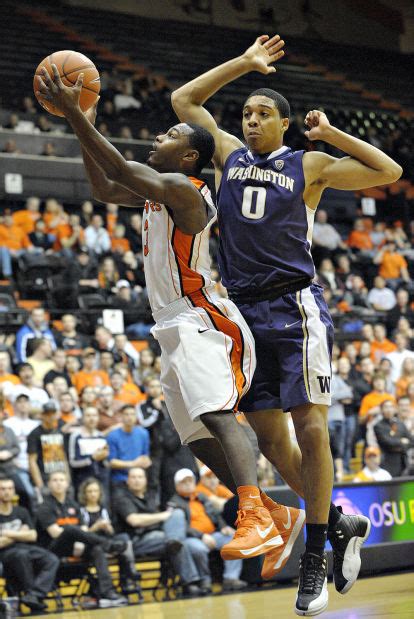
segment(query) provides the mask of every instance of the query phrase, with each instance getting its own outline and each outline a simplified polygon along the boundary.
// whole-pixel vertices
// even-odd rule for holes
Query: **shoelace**
[[[323,559],[319,560],[315,557],[307,557],[306,561],[304,565],[302,587],[302,591],[305,593],[312,594],[317,586],[322,586],[325,576],[325,572],[323,572],[323,580],[321,577],[320,567],[322,566],[324,570],[325,570],[325,560]]]
[[[238,537],[246,535],[257,523],[257,513],[256,509],[249,509],[247,510],[238,510],[237,518],[235,524],[237,530],[234,537]]]

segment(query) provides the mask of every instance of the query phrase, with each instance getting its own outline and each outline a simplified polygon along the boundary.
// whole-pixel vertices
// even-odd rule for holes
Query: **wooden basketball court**
[[[87,611],[75,611],[77,619],[284,619],[296,616],[293,610],[296,587],[279,587],[271,589],[264,589],[252,592],[227,595],[216,595],[188,600],[158,603],[148,603],[119,608]],[[328,610],[320,616],[326,619],[414,619],[414,572],[361,579],[347,595],[342,596],[336,592],[332,584],[329,585],[330,601]],[[64,617],[74,617],[73,613],[68,611],[62,614],[47,614],[48,619],[58,619]]]

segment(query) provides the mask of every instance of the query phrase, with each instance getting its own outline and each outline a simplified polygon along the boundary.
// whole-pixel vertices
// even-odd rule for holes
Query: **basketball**
[[[74,86],[80,73],[84,73],[84,79],[80,97],[80,106],[83,112],[87,110],[97,101],[100,90],[100,82],[99,73],[94,64],[88,57],[81,53],[70,50],[63,50],[52,53],[41,61],[36,70],[33,82],[33,87],[35,95],[40,105],[53,115],[60,116],[65,116],[56,107],[49,102],[41,99],[36,93],[39,89],[39,76],[42,76],[41,70],[44,66],[53,80],[52,64],[56,65],[63,83],[67,86]]]

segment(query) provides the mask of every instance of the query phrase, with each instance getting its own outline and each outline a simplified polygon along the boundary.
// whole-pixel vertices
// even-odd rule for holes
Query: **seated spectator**
[[[12,216],[14,224],[18,226],[28,235],[35,231],[35,226],[36,222],[41,221],[40,208],[40,198],[33,196],[28,198],[27,198],[24,209],[21,209],[14,212]]]
[[[217,477],[206,465],[202,465],[199,472],[200,476],[200,479],[195,489],[195,493],[205,495],[216,509],[221,513],[226,502],[233,497],[233,494],[225,485],[221,484]]]
[[[16,351],[17,359],[19,363],[23,362],[27,360],[29,340],[36,338],[46,339],[50,341],[53,349],[57,348],[56,347],[54,336],[49,326],[49,322],[46,318],[45,311],[42,307],[38,307],[31,310],[30,317],[25,325],[24,325],[17,331],[15,347]]]
[[[105,257],[100,266],[98,274],[98,279],[100,288],[108,294],[111,293],[116,284],[119,280],[119,273],[116,266],[114,259],[111,257]]]
[[[352,308],[368,308],[368,290],[364,281],[363,278],[358,275],[352,275],[348,280],[348,284],[350,287],[345,293],[344,298]]]
[[[89,200],[85,200],[81,205],[81,215],[80,213],[82,227],[84,228],[91,224],[92,217],[94,213],[94,207],[93,203]]]
[[[371,357],[374,363],[379,363],[382,358],[397,350],[397,347],[395,343],[389,340],[386,336],[386,330],[384,324],[376,324],[373,331],[374,337],[371,342]]]
[[[348,247],[364,254],[371,256],[374,246],[369,231],[367,230],[363,219],[356,219],[354,223],[354,227],[348,237],[347,242]]]
[[[12,275],[11,264],[11,258],[18,258],[33,249],[27,234],[20,226],[14,224],[11,212],[7,211],[4,214],[2,223],[0,223],[0,245],[2,248],[2,269],[3,275],[9,277]]]
[[[38,253],[50,253],[53,247],[54,241],[53,235],[46,233],[46,227],[45,223],[42,219],[38,219],[34,225],[34,230],[28,234],[29,241]]]
[[[151,329],[154,323],[149,305],[148,298],[144,292],[138,293],[132,290],[130,284],[127,280],[121,279],[116,284],[115,288],[116,292],[115,296],[111,298],[111,306],[118,309],[122,310],[123,314],[126,334],[132,339],[145,339],[149,337]]]
[[[0,393],[3,393],[15,385],[19,385],[20,381],[19,377],[11,372],[11,363],[10,356],[8,352],[0,349]],[[13,414],[13,409],[10,403],[6,400],[5,405],[6,410],[9,414]]]
[[[16,489],[22,500],[27,508],[31,510],[31,498],[33,495],[33,490],[27,482],[27,479],[23,480],[24,474],[20,477],[20,472],[16,465],[15,460],[20,451],[19,442],[13,430],[4,424],[6,417],[4,406],[4,397],[0,393],[0,475],[6,476],[13,480]]]
[[[114,229],[112,238],[111,243],[111,248],[113,253],[121,256],[125,254],[126,252],[130,250],[130,244],[127,238],[125,238],[125,232],[126,232],[124,224],[117,224]]]
[[[103,226],[103,220],[102,216],[98,214],[94,214],[91,219],[91,223],[85,228],[85,243],[88,250],[93,254],[100,256],[110,251],[111,247],[110,236]]]
[[[407,338],[401,333],[396,333],[395,340],[396,350],[389,352],[386,356],[390,361],[392,365],[392,370],[391,379],[395,384],[401,376],[403,364],[405,360],[410,359],[414,360],[414,352],[408,348],[409,343]]]
[[[121,410],[122,426],[111,431],[107,436],[107,440],[109,448],[109,463],[111,470],[111,479],[114,484],[119,484],[127,480],[129,469],[137,467],[145,469],[151,466],[150,451],[150,442],[149,433],[146,429],[136,425],[137,420],[135,407],[130,405],[125,405]]]
[[[74,290],[73,294],[77,295],[96,292],[99,287],[98,274],[98,268],[95,259],[91,256],[87,250],[82,250],[76,255],[76,259],[72,265],[69,273],[71,286]]]
[[[406,467],[406,454],[409,449],[414,446],[414,441],[412,436],[403,422],[399,420],[396,414],[396,407],[394,402],[392,406],[381,406],[382,419],[377,422],[374,427],[375,435],[382,453],[382,466],[390,473],[392,477],[397,477],[401,476]]]
[[[35,385],[34,380],[34,374],[32,366],[28,363],[22,363],[18,369],[18,375],[20,382],[17,384],[13,384],[9,382],[4,383],[3,392],[7,399],[13,404],[19,395],[24,394],[28,396],[30,404],[30,413],[33,417],[37,417],[41,410],[43,405],[49,401],[49,396],[45,390]]]
[[[373,377],[372,390],[368,394],[364,396],[361,402],[359,412],[359,421],[363,424],[367,424],[377,420],[381,412],[381,403],[388,402],[395,404],[395,399],[393,395],[385,391],[385,380],[383,376],[379,374]]]
[[[388,481],[392,479],[391,474],[385,469],[380,467],[381,457],[381,450],[377,447],[367,447],[364,452],[365,467],[357,473],[353,480],[356,483]]]
[[[114,337],[114,346],[113,351],[117,361],[121,361],[125,363],[132,369],[138,365],[140,359],[140,355],[131,342],[129,342],[127,336],[124,334],[116,334]]]
[[[321,261],[318,272],[318,279],[321,285],[325,287],[329,287],[336,301],[340,300],[342,298],[344,291],[344,286],[341,281],[337,276],[335,270],[332,260],[328,258],[326,258]]]
[[[134,554],[137,559],[147,555],[162,555],[169,559],[175,571],[180,577],[184,594],[191,595],[200,595],[204,593],[197,585],[199,581],[199,573],[186,543],[181,543],[176,537],[178,531],[183,538],[182,530],[185,532],[185,517],[182,510],[159,511],[156,501],[147,491],[147,481],[144,469],[137,467],[129,469],[126,486],[121,486],[115,493],[113,499],[113,512],[117,522],[118,530],[128,533],[132,541]]]
[[[384,377],[385,383],[385,390],[389,393],[395,395],[395,385],[392,379],[392,373],[393,369],[391,361],[388,357],[383,357],[379,363],[377,367],[378,367],[378,372]]]
[[[106,372],[95,368],[97,359],[97,354],[95,349],[87,346],[82,353],[82,361],[83,365],[81,370],[75,373],[72,377],[72,383],[78,393],[80,393],[85,386],[90,386],[99,387],[105,385],[109,385],[110,383],[109,377]]]
[[[44,133],[53,131],[54,127],[48,116],[47,116],[43,114],[38,117],[36,125],[40,130],[40,131]]]
[[[79,352],[87,346],[88,342],[88,338],[84,335],[78,332],[77,327],[77,318],[71,314],[64,314],[61,319],[62,323],[62,330],[56,333],[56,342],[58,346],[66,351],[70,351],[73,353]]]
[[[396,296],[391,288],[386,287],[386,282],[381,276],[376,276],[374,282],[374,286],[368,293],[367,301],[372,308],[379,312],[383,312],[391,310],[396,304]]]
[[[27,395],[22,394],[15,399],[13,410],[13,415],[5,419],[4,425],[12,430],[17,438],[20,450],[14,462],[18,468],[18,473],[29,495],[33,490],[30,479],[27,450],[27,438],[31,431],[39,425],[40,421],[30,417],[31,408],[29,399]]]
[[[398,399],[403,397],[407,394],[408,388],[410,384],[414,383],[414,359],[410,357],[403,361],[400,377],[396,382],[396,398]]]
[[[112,373],[115,361],[113,352],[110,350],[101,350],[99,357],[99,369],[105,372],[110,376]]]
[[[133,288],[137,287],[141,288],[145,288],[145,278],[143,268],[143,262],[136,257],[132,251],[127,251],[122,257],[122,259],[119,265],[121,278],[126,280],[130,283]]]
[[[411,324],[414,324],[414,312],[409,302],[409,295],[408,291],[403,288],[399,288],[396,293],[396,304],[387,314],[387,325],[389,332],[393,332],[397,327],[399,321],[401,317],[406,317]]]
[[[30,342],[32,353],[27,359],[27,362],[32,366],[34,374],[34,379],[37,385],[43,386],[45,375],[54,367],[54,363],[52,360],[52,349],[50,340],[43,338],[35,338]]]
[[[1,152],[9,154],[16,155],[22,154],[22,150],[18,148],[15,140],[10,139],[5,142]]]
[[[95,332],[95,341],[93,345],[98,351],[107,350],[112,351],[114,344],[114,339],[112,334],[110,330],[105,327],[101,325],[96,327]]]
[[[39,542],[59,557],[81,556],[92,563],[96,569],[98,603],[100,608],[126,605],[128,600],[117,594],[113,586],[111,575],[109,571],[106,553],[118,555],[125,551],[126,543],[122,541],[113,541],[95,533],[83,530],[81,514],[79,504],[68,496],[69,478],[65,472],[55,472],[50,474],[48,481],[50,495],[45,498],[37,513],[39,536]]]
[[[71,433],[69,440],[68,454],[70,467],[72,471],[73,482],[76,492],[79,488],[80,484],[90,477],[97,478],[104,488],[106,496],[109,497],[109,468],[107,467],[109,452],[108,444],[103,434],[98,430],[99,416],[98,410],[94,406],[89,406],[84,409],[82,420],[82,424],[79,429]]]
[[[34,102],[33,98],[29,96],[26,96],[23,98],[21,111],[25,113],[25,114],[29,114],[36,115],[38,111],[34,103]]]
[[[97,392],[97,406],[99,415],[98,426],[98,430],[106,434],[116,427],[120,427],[122,423],[122,416],[120,412],[120,407],[114,405],[114,392],[111,386],[102,386]]]
[[[414,436],[414,411],[411,407],[409,397],[405,396],[399,398],[397,402],[398,408],[398,416],[399,420],[403,422],[407,428],[410,434]]]
[[[87,406],[95,406],[97,401],[97,397],[98,391],[102,388],[97,388],[90,386],[85,386],[81,391],[79,395],[79,400],[80,406],[83,410]]]
[[[33,611],[44,611],[47,607],[44,601],[48,593],[55,588],[55,579],[59,565],[59,560],[56,555],[37,545],[37,533],[29,513],[25,508],[14,504],[15,492],[15,485],[12,478],[3,475],[0,479],[0,560],[3,566],[9,594],[21,597],[19,601]]]
[[[41,419],[41,423],[31,431],[27,438],[27,451],[29,459],[29,467],[32,483],[34,486],[39,500],[42,501],[42,492],[46,486],[48,475],[55,472],[61,472],[68,473],[69,469],[64,446],[64,436],[59,427],[59,412],[55,403],[51,400],[43,408]]]
[[[132,250],[134,254],[138,254],[142,252],[142,217],[141,213],[134,213],[130,216],[128,225],[126,231],[126,237],[130,244]]]
[[[68,217],[64,210],[63,205],[54,198],[48,198],[45,203],[45,211],[43,215],[43,219],[46,225],[46,231],[55,235],[58,227],[60,225],[67,223]]]
[[[142,103],[138,100],[129,92],[128,85],[123,81],[119,81],[117,88],[117,94],[115,94],[113,102],[117,113],[123,110],[138,109],[142,108]]]
[[[55,143],[50,141],[48,141],[44,143],[42,148],[39,154],[41,156],[51,157],[55,157],[59,156]]]
[[[114,541],[125,541],[126,545],[125,551],[117,556],[120,570],[120,584],[122,591],[126,594],[140,591],[138,580],[140,576],[136,570],[135,561],[132,543],[127,533],[120,533],[116,534],[107,509],[103,505],[104,495],[102,487],[97,478],[89,477],[83,481],[79,489],[79,502],[81,506],[81,513],[83,525],[90,533],[96,533],[106,538],[110,538]]]
[[[115,408],[118,409],[127,404],[135,406],[145,399],[145,395],[141,391],[138,386],[131,382],[124,379],[123,374],[119,371],[113,371],[110,381],[114,394]]]
[[[186,532],[187,544],[191,549],[193,557],[196,557],[196,562],[200,578],[200,585],[203,590],[209,593],[211,592],[211,575],[209,565],[209,553],[213,550],[219,550],[233,538],[235,530],[229,527],[211,502],[209,498],[202,494],[197,493],[195,475],[190,469],[181,469],[174,474],[176,493],[170,500],[168,504],[170,508],[182,509],[186,515],[187,528]],[[247,583],[240,580],[243,563],[241,559],[224,561],[223,586],[224,591],[240,590],[246,587]]]
[[[71,214],[68,218],[67,222],[59,224],[56,228],[56,238],[54,246],[54,250],[61,253],[64,256],[71,260],[77,252],[84,248],[85,244],[85,233],[80,223],[80,216],[76,214]]]
[[[379,265],[379,275],[385,280],[387,285],[394,290],[404,282],[408,284],[411,280],[408,270],[408,265],[406,259],[401,254],[396,251],[396,242],[390,241],[382,247],[378,253],[374,258],[373,263]]]
[[[146,378],[154,374],[154,365],[155,355],[153,351],[149,348],[144,348],[140,353],[139,365],[137,369],[137,378],[139,386],[143,386]]]
[[[119,208],[118,204],[112,203],[106,203],[105,206],[106,211],[105,214],[105,227],[108,232],[109,236],[112,237],[114,232],[115,226],[119,223],[118,220],[119,212]]]
[[[328,215],[326,211],[320,208],[316,213],[313,231],[312,247],[315,264],[318,266],[324,258],[330,258],[340,249],[347,250],[347,246],[342,240],[338,232],[335,227],[328,223]]]
[[[52,356],[53,366],[45,375],[43,381],[44,386],[48,391],[48,386],[50,386],[53,382],[56,377],[60,377],[64,379],[66,383],[68,390],[72,385],[70,376],[66,368],[66,354],[64,348],[56,348]]]

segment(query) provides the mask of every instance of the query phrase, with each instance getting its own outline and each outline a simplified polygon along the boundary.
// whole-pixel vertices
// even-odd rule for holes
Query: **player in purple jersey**
[[[260,448],[294,490],[305,498],[307,521],[307,548],[301,558],[299,585],[294,611],[299,615],[317,615],[327,606],[325,541],[327,536],[334,550],[334,579],[337,590],[343,593],[349,590],[357,578],[360,567],[359,547],[369,534],[370,523],[366,517],[344,516],[330,501],[333,479],[333,469],[327,425],[331,373],[330,360],[333,326],[319,287],[311,282],[315,272],[310,252],[314,213],[325,188],[356,190],[393,182],[401,176],[401,167],[378,149],[333,127],[324,113],[314,109],[306,115],[306,136],[310,141],[323,140],[349,155],[338,159],[321,152],[293,152],[283,145],[283,137],[289,126],[289,104],[283,96],[271,89],[260,89],[249,96],[243,106],[242,127],[247,146],[237,138],[221,130],[203,104],[222,87],[243,75],[255,70],[266,75],[276,72],[274,63],[282,57],[284,42],[277,36],[262,35],[241,55],[203,74],[175,91],[172,96],[173,107],[181,121],[198,123],[214,135],[216,148],[213,160],[216,174],[220,231],[220,269],[230,297],[235,300],[251,329],[256,341],[257,367],[250,391],[240,404],[258,437]],[[299,449],[291,443],[283,410],[290,410],[294,423]],[[214,453],[217,470],[218,452]],[[271,561],[270,552],[264,563]],[[272,566],[277,573],[279,565]]]

